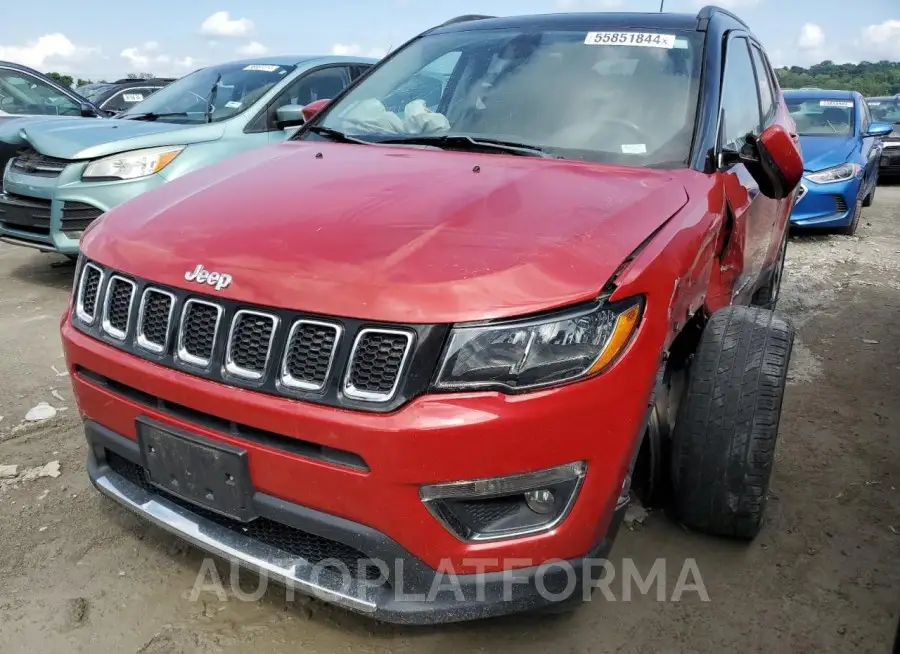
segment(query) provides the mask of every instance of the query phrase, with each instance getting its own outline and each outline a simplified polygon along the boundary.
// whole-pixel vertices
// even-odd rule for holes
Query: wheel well
[[[699,344],[708,317],[702,309],[691,317],[673,341],[666,352],[657,377],[657,383],[650,408],[648,421],[635,462],[632,474],[632,487],[636,495],[645,506],[659,505],[663,499],[669,495],[670,486],[669,457],[671,434],[687,382],[687,378],[692,358]]]

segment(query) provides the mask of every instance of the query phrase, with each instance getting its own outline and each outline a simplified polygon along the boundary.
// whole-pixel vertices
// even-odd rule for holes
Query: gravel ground
[[[781,307],[798,325],[767,524],[752,545],[742,545],[688,534],[656,512],[620,535],[613,552],[613,563],[628,556],[645,575],[658,557],[667,559],[668,599],[685,559],[695,559],[710,601],[688,592],[677,603],[634,592],[630,601],[594,601],[569,618],[511,618],[435,628],[400,628],[379,624],[312,600],[285,601],[285,592],[270,588],[258,601],[239,601],[231,591],[223,602],[212,592],[190,597],[204,556],[101,498],[90,486],[84,470],[85,446],[58,340],[58,321],[72,284],[72,266],[54,265],[55,258],[0,244],[0,465],[18,465],[18,479],[0,479],[0,652],[138,652],[148,654],[187,652],[407,652],[439,654],[464,651],[571,652],[888,652],[900,605],[900,398],[900,187],[881,187],[874,206],[865,210],[858,237],[803,235],[791,239]],[[24,422],[27,411],[42,401],[57,409],[56,416],[42,422]],[[34,470],[25,481],[21,472],[58,460],[60,473]],[[238,579],[248,593],[254,586],[253,576]]]

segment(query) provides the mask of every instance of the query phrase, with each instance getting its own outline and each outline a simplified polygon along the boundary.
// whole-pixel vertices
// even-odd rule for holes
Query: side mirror
[[[83,117],[97,117],[97,112],[93,106],[87,103],[81,103],[80,108],[80,115]]]
[[[790,196],[801,180],[803,172],[803,162],[800,150],[794,140],[785,128],[776,124],[765,129],[758,137],[748,133],[746,143],[740,152],[724,151],[720,153],[720,161],[724,166],[742,162],[758,185],[762,194],[773,199],[784,199]]]
[[[329,99],[320,99],[303,106],[303,115],[306,121],[310,120],[326,106],[331,101],[330,97]]]
[[[881,122],[872,122],[865,133],[865,136],[872,136],[874,137],[885,136],[894,131],[893,124]]]
[[[783,199],[790,196],[802,179],[803,171],[803,162],[801,153],[795,141],[783,126],[775,124],[765,129],[754,143],[758,161],[747,163],[748,170],[760,186],[760,192],[773,199]]]
[[[279,129],[283,129],[300,125],[306,120],[304,116],[304,106],[289,104],[280,107],[276,109],[276,125]]]

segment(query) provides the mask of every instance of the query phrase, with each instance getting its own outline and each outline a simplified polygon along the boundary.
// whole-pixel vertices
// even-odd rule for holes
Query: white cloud
[[[825,41],[825,34],[821,27],[813,23],[805,23],[802,27],[797,42],[797,47],[802,50],[807,51],[813,51],[820,50],[824,47]]]
[[[63,34],[58,32],[42,36],[36,40],[23,45],[0,45],[0,60],[10,61],[38,69],[45,69],[51,66],[62,72],[70,70],[72,65],[99,51],[98,48],[85,47],[76,45]]]
[[[379,59],[383,57],[387,54],[387,49],[380,47],[375,47],[365,50],[360,44],[347,44],[335,43],[331,50],[332,54],[340,56],[364,56]]]
[[[252,41],[236,49],[237,54],[245,56],[260,56],[265,54],[268,52],[268,48],[264,45],[256,41]]]
[[[244,36],[253,30],[254,25],[253,21],[247,18],[238,18],[232,19],[228,11],[219,11],[212,14],[204,20],[200,27],[200,33],[208,36],[231,37]]]
[[[198,66],[199,62],[195,58],[188,56],[179,58],[164,54],[156,54],[159,45],[154,42],[149,42],[141,46],[130,47],[121,51],[120,57],[127,61],[133,73],[147,72],[162,76],[179,76]]]
[[[900,60],[900,20],[887,20],[882,23],[866,26],[862,31],[862,37],[857,45],[861,52],[871,59],[883,59]]]

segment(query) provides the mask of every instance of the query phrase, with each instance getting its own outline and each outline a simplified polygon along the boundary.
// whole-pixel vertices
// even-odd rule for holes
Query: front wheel
[[[856,203],[851,221],[849,225],[843,228],[839,228],[838,232],[845,235],[851,236],[856,233],[861,216],[863,204],[862,199],[858,199]]]
[[[792,325],[772,312],[758,307],[731,306],[715,313],[705,327],[689,373],[687,389],[679,409],[672,437],[672,482],[674,493],[674,511],[678,520],[688,528],[712,535],[749,540],[756,536],[763,522],[770,478],[775,458],[775,450],[794,332]]]

